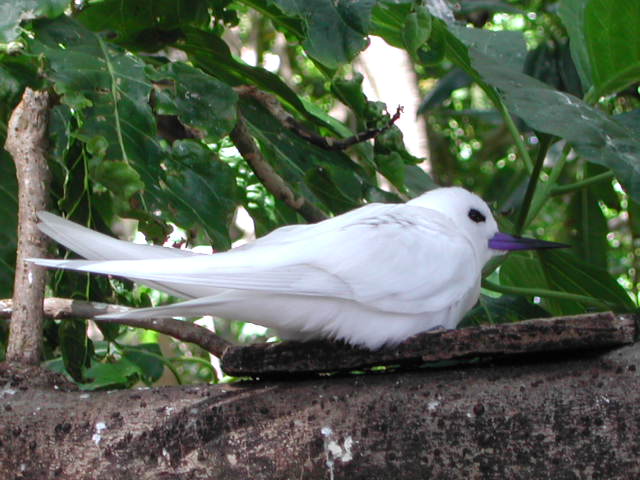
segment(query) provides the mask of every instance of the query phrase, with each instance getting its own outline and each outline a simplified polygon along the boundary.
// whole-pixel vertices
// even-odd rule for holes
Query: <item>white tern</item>
[[[459,187],[449,187],[432,190],[403,204],[370,204],[316,224],[284,226],[253,242],[226,252],[204,255],[183,250],[130,243],[101,234],[46,212],[39,213],[41,231],[87,260],[29,259],[38,265],[121,276],[189,300],[165,306],[132,310],[121,314],[109,314],[110,318],[192,317],[210,315],[257,324],[276,329],[282,337],[292,339],[331,338],[372,349],[395,344],[417,333],[438,328],[453,329],[479,299],[482,268],[487,261],[507,250],[553,248],[562,244],[511,236],[500,232],[488,206],[481,198]]]

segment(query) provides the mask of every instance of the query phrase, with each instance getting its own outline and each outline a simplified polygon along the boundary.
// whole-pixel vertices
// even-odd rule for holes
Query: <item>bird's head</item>
[[[499,232],[497,223],[494,218],[488,205],[478,196],[460,187],[445,187],[432,190],[408,202],[409,204],[432,209],[437,211],[448,217],[458,230],[464,232],[473,245],[482,263],[486,263],[491,257],[513,250],[542,249],[568,247],[563,244],[522,237],[517,237]]]

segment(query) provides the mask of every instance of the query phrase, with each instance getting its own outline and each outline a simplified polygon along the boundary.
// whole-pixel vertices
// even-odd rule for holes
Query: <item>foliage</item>
[[[290,187],[329,216],[371,201],[402,201],[438,184],[461,184],[494,202],[502,228],[570,241],[571,252],[517,253],[490,265],[481,302],[467,321],[512,321],[536,315],[576,313],[597,309],[634,310],[638,301],[637,252],[640,229],[640,152],[637,84],[640,79],[640,6],[624,0],[459,1],[456,9],[436,0],[360,0],[351,2],[283,0],[167,0],[162,2],[99,0],[78,2],[0,1],[0,53],[1,141],[6,134],[6,123],[25,86],[54,89],[60,100],[51,115],[51,160],[55,208],[73,219],[105,232],[120,217],[134,218],[148,240],[163,243],[174,225],[183,230],[190,245],[209,243],[216,249],[228,249],[235,238],[231,223],[238,206],[249,211],[259,235],[285,224],[305,221],[299,213],[272,195],[233,148],[229,135],[241,114],[266,160]],[[236,86],[247,85],[274,96],[300,125],[320,136],[342,137],[387,124],[389,117],[383,105],[367,100],[355,60],[373,34],[408,52],[426,95],[420,108],[428,123],[430,177],[415,165],[422,161],[406,152],[400,131],[395,126],[374,140],[343,151],[327,151],[304,140],[259,103],[237,93]],[[101,326],[106,341],[98,345],[87,339],[84,321],[47,325],[47,347],[53,363],[90,388],[132,385],[136,381],[154,382],[163,364],[178,370],[154,345],[131,347],[121,342],[127,330]],[[52,276],[51,293],[145,306],[150,300],[145,291],[117,282],[58,273]],[[0,157],[3,231],[0,246],[0,296],[10,296],[15,247],[16,186],[9,156]],[[278,71],[263,69],[265,52],[275,51],[275,39],[286,37],[289,44]],[[256,51],[257,65],[245,64],[229,44],[231,34]],[[349,118],[342,123],[326,112],[339,103],[349,108]],[[392,193],[381,188],[380,175],[394,187]]]

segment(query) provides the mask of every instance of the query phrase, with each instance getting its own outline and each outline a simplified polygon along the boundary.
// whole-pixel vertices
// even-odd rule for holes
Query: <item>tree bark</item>
[[[0,443],[0,478],[147,479],[377,479],[418,478],[459,479],[520,479],[543,478],[566,479],[624,479],[640,477],[640,344],[607,351],[538,353],[503,357],[498,361],[381,374],[333,376],[293,381],[251,382],[95,393],[65,392],[63,382],[52,388],[30,386],[19,374],[0,370]]]
[[[5,148],[13,157],[17,173],[19,195],[18,222],[18,242],[13,299],[13,311],[6,357],[8,361],[25,364],[36,365],[42,360],[42,331],[43,319],[42,306],[46,276],[44,268],[25,262],[25,258],[46,256],[47,238],[38,230],[36,213],[46,208],[50,175],[47,164],[46,153],[48,142],[47,129],[50,98],[48,93],[36,91],[26,88],[21,101],[14,110],[9,120]]]

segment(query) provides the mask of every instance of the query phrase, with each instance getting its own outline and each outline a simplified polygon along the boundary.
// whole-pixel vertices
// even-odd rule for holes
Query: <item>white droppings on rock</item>
[[[84,393],[79,396],[80,399],[85,399],[90,398],[90,395],[88,393]]]
[[[342,456],[342,449],[338,443],[334,440],[330,440],[327,445],[327,449],[333,458],[337,458]]]
[[[101,432],[107,428],[106,424],[103,422],[97,422],[95,426],[95,432],[92,437],[92,441],[94,442],[96,446],[98,446],[101,440]]]
[[[230,465],[235,466],[237,465],[237,458],[235,454],[227,454],[227,459]]]
[[[352,460],[353,459],[352,450],[351,450],[354,443],[352,437],[348,435],[345,439],[344,444],[344,453],[341,458],[342,462],[348,462]]]
[[[0,392],[0,397],[7,395],[15,395],[16,391],[17,390],[11,389],[5,389],[1,391]]]

